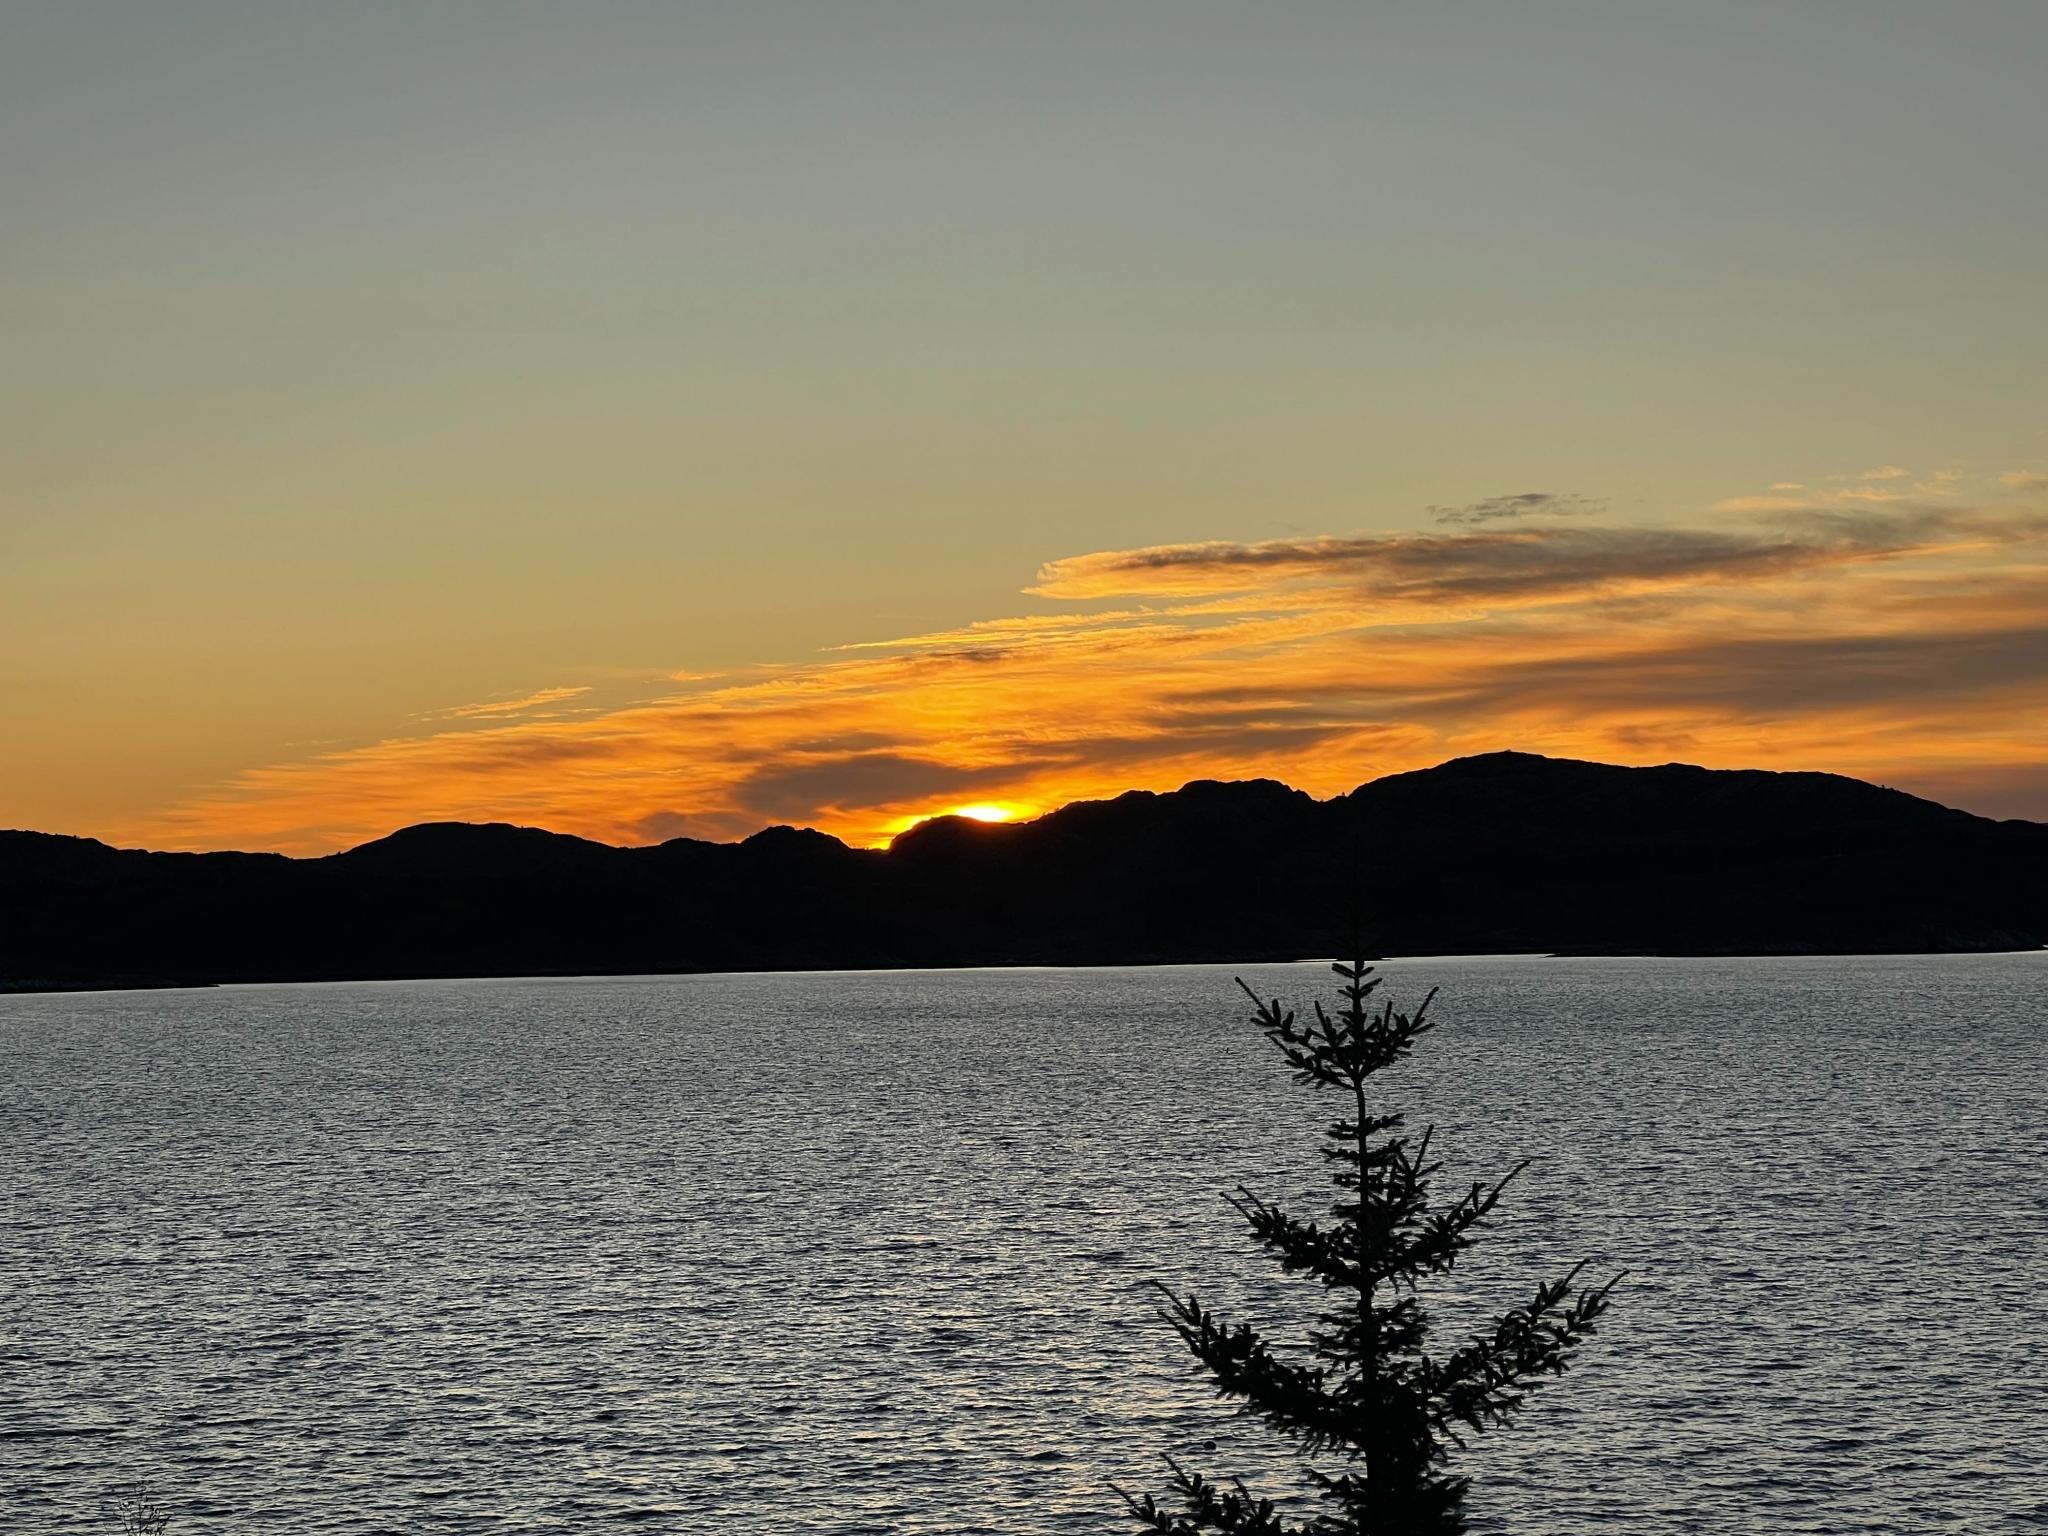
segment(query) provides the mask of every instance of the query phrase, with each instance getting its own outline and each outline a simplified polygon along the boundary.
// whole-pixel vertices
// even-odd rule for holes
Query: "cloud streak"
[[[539,690],[518,698],[500,701],[488,701],[452,708],[427,717],[435,719],[500,719],[529,714],[589,693],[588,685],[553,687]]]
[[[1546,526],[1274,540],[1255,543],[1216,541],[1101,552],[1053,561],[1041,568],[1032,594],[1067,600],[1146,597],[1183,598],[1315,585],[1339,588],[1364,605],[1386,608],[1466,603],[1474,599],[1577,600],[1596,593],[1755,579],[1829,566],[1933,552],[1956,540],[2004,542],[2038,535],[2039,519],[1931,506],[1879,509],[1846,505],[1836,500],[1784,496],[1755,510],[1771,515],[1720,528],[1649,526]]]
[[[1432,505],[1425,509],[1439,525],[1470,526],[1535,516],[1569,516],[1590,515],[1604,509],[1605,498],[1589,497],[1573,493],[1525,492],[1492,497],[1461,505]]]

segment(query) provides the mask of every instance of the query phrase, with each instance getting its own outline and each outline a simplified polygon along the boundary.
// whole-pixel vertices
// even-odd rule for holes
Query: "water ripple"
[[[1223,1308],[1284,1321],[1308,1300],[1252,1253],[1217,1192],[1236,1183],[1314,1201],[1313,1110],[1241,1019],[1226,969],[254,987],[202,993],[1,999],[0,1490],[10,1530],[104,1533],[118,1488],[140,1477],[175,1516],[170,1532],[562,1532],[615,1523],[652,1531],[1055,1534],[1116,1529],[1107,1483],[1157,1486],[1157,1452],[1171,1447],[1213,1470],[1285,1478],[1266,1440],[1211,1400],[1152,1313],[1146,1281],[1195,1282]],[[1581,1255],[1630,1275],[1582,1370],[1469,1457],[1476,1530],[1849,1536],[1855,1532],[2040,1530],[2048,1521],[2038,1385],[2047,1204],[2042,956],[1840,961],[1415,961],[1388,967],[1402,988],[1442,982],[1445,1025],[1387,1089],[1438,1130],[1454,1179],[1536,1155],[1504,1218],[1436,1302],[1450,1337]],[[1320,967],[1254,967],[1261,988],[1303,998],[1330,980]]]

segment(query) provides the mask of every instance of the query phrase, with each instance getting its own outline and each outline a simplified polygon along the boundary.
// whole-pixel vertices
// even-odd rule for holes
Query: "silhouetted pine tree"
[[[1241,1188],[1230,1201],[1285,1270],[1312,1275],[1327,1288],[1328,1304],[1301,1360],[1281,1358],[1249,1325],[1228,1326],[1195,1298],[1168,1291],[1166,1316],[1227,1397],[1295,1442],[1326,1508],[1316,1518],[1292,1527],[1239,1480],[1219,1485],[1167,1457],[1178,1494],[1175,1509],[1117,1491],[1138,1521],[1161,1533],[1220,1531],[1275,1536],[1370,1532],[1375,1536],[1433,1536],[1465,1530],[1461,1506],[1469,1480],[1446,1471],[1448,1448],[1465,1444],[1460,1433],[1505,1424],[1544,1377],[1562,1373],[1573,1350],[1606,1309],[1611,1285],[1572,1294],[1578,1270],[1537,1287],[1532,1301],[1443,1358],[1426,1350],[1428,1321],[1416,1293],[1423,1278],[1450,1270],[1526,1160],[1492,1187],[1477,1184],[1446,1209],[1429,1206],[1428,1131],[1416,1143],[1400,1133],[1404,1116],[1368,1114],[1365,1080],[1405,1056],[1432,1024],[1425,1017],[1434,989],[1412,1015],[1367,1002],[1381,981],[1360,963],[1332,967],[1344,979],[1342,1008],[1332,1017],[1319,1002],[1310,1025],[1250,992],[1258,1025],[1291,1064],[1297,1081],[1346,1093],[1350,1115],[1329,1125],[1324,1150],[1340,1192],[1331,1227],[1295,1217]]]

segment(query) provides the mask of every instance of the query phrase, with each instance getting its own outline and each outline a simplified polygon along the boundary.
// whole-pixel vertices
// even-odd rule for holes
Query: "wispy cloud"
[[[1575,494],[1533,491],[1492,497],[1461,505],[1432,505],[1425,509],[1439,525],[1468,526],[1529,517],[1590,515],[1604,509],[1606,499]]]
[[[626,706],[562,712],[563,688],[463,711],[388,740],[253,769],[128,832],[135,842],[321,851],[429,818],[501,819],[621,840],[746,834],[773,820],[812,824],[862,843],[951,804],[995,799],[1025,808],[1205,776],[1279,776],[1322,795],[1462,752],[1509,746],[1618,760],[1830,768],[1905,786],[1993,785],[2000,809],[2048,802],[2048,507],[2011,477],[1960,495],[1879,503],[1781,486],[1781,504],[1699,526],[1505,520],[1427,530],[1101,551],[1048,562],[1032,589],[1038,610],[896,639],[857,637],[811,661],[676,683]]]
[[[1749,510],[1768,514],[1717,528],[1575,525],[1272,540],[1255,543],[1216,541],[1101,552],[1052,561],[1040,570],[1033,594],[1064,599],[1180,597],[1335,583],[1365,607],[1460,604],[1487,599],[1534,601],[1707,582],[1754,580],[1759,576],[1926,552],[1960,533],[1989,538],[2032,536],[2030,519],[1936,507],[1865,508],[1837,497],[1783,496]]]
[[[513,699],[475,703],[444,710],[423,718],[438,719],[505,719],[533,713],[588,693],[590,689],[586,685],[545,688]]]

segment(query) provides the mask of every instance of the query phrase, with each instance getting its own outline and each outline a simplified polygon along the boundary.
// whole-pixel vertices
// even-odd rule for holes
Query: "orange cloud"
[[[1604,759],[1832,769],[2012,807],[2048,814],[2048,517],[2006,491],[1974,507],[1917,503],[1880,508],[1819,494],[1716,528],[1459,519],[1443,531],[1112,550],[1049,562],[1030,591],[1050,608],[893,641],[854,640],[811,663],[765,667],[612,709],[530,714],[571,694],[551,688],[503,706],[471,706],[437,728],[246,772],[123,834],[152,845],[325,851],[427,819],[509,819],[616,841],[739,836],[776,821],[815,825],[856,842],[878,842],[916,816],[970,802],[1028,808],[1201,777],[1277,776],[1320,795],[1460,753],[1508,746]]]

